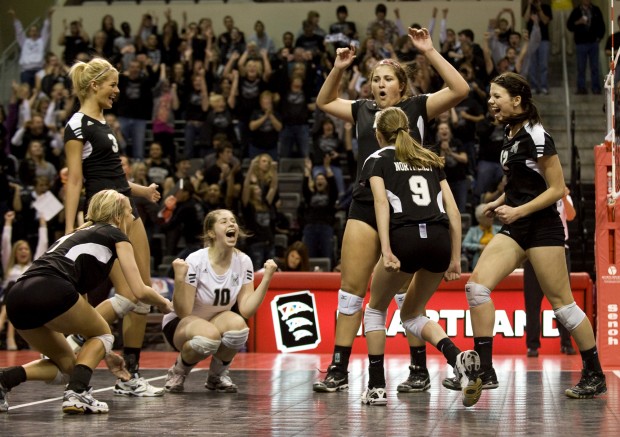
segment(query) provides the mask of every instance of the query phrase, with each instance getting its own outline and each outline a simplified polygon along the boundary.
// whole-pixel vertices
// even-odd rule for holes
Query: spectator
[[[530,60],[527,72],[529,81],[532,88],[538,94],[542,92],[545,96],[549,93],[548,76],[548,69],[550,49],[550,34],[549,36],[550,22],[553,20],[551,6],[543,3],[539,0],[530,0],[526,9],[524,16],[529,34],[533,36],[533,29],[536,24],[539,25],[541,38],[537,48],[528,47],[528,56]]]
[[[226,30],[218,38],[218,44],[221,54],[227,54],[232,44],[233,45],[235,39],[239,43],[245,44],[245,39],[244,34],[234,27],[234,22],[233,18],[229,14],[223,18],[223,23]],[[232,36],[236,32],[237,35]],[[242,49],[239,53],[243,53]]]
[[[469,187],[469,180],[467,179],[468,159],[467,150],[462,142],[452,134],[452,131],[448,123],[442,122],[438,124],[438,141],[437,145],[438,155],[445,159],[445,164],[444,171],[458,208],[461,213],[466,212],[466,206]]]
[[[205,142],[204,138],[205,123],[210,104],[204,69],[201,68],[192,78],[192,87],[186,91],[184,97],[185,119],[186,121],[184,131],[184,152],[186,157],[190,159],[202,154],[200,150]],[[177,85],[177,91],[180,86]]]
[[[344,145],[337,136],[335,125],[331,118],[326,117],[320,121],[321,128],[313,138],[313,146],[311,154],[310,154],[313,166],[312,171],[312,177],[316,178],[320,172],[326,175],[328,166],[329,167],[333,177],[339,198],[345,194],[345,186],[343,172],[339,164],[340,159],[345,157]]]
[[[51,96],[53,86],[58,83],[62,83],[66,89],[69,85],[68,74],[67,76],[68,70],[66,65],[62,64],[57,56],[53,52],[48,52],[45,56],[45,65],[43,69],[36,74],[35,81],[35,90],[42,92],[46,95]]]
[[[153,104],[153,96],[152,89],[159,79],[148,62],[146,56],[142,54],[137,56],[135,61],[131,61],[128,70],[119,76],[118,87],[120,91],[117,104],[119,121],[124,138],[132,144],[132,158],[144,160],[144,143],[147,121],[152,118]]]
[[[310,102],[310,97],[304,89],[304,79],[300,76],[294,76],[290,81],[290,86],[284,94],[280,103],[280,110],[284,127],[280,133],[280,157],[291,157],[295,156],[308,157],[310,138],[308,120],[310,112],[314,110],[315,105]],[[297,151],[294,150],[296,145]]]
[[[178,32],[178,27],[177,22],[171,19],[171,12],[169,8],[165,12],[166,20],[162,29],[162,33],[160,38],[161,62],[171,68],[180,58],[179,46],[181,41]]]
[[[160,225],[160,231],[166,235],[166,251],[165,255],[174,255],[178,253],[181,248],[177,246],[182,236],[185,241],[185,248],[199,248],[200,244],[199,237],[202,231],[201,226],[204,216],[204,212],[200,204],[194,196],[194,187],[189,178],[184,178],[179,181],[177,191],[171,196],[174,200],[167,198],[165,201],[165,209],[171,209],[170,214],[164,214],[165,219]]]
[[[298,37],[304,34],[306,24],[309,24],[312,29],[312,33],[318,36],[322,39],[326,36],[327,32],[319,26],[320,14],[316,11],[311,10],[307,14],[307,18],[302,23],[302,28],[298,32]]]
[[[470,261],[470,269],[472,270],[476,265],[481,254],[489,242],[499,231],[501,227],[493,223],[493,218],[486,216],[483,212],[486,204],[481,204],[476,207],[474,212],[476,221],[478,224],[475,226],[471,226],[467,231],[462,243],[463,251]]]
[[[114,53],[115,48],[114,46],[116,38],[120,37],[121,33],[115,28],[114,18],[111,14],[107,14],[102,18],[101,25],[101,30],[106,34],[106,38],[104,48],[105,58],[111,59]]]
[[[167,67],[163,64],[160,68],[160,79],[153,91],[154,98],[153,105],[153,115],[152,128],[154,141],[158,143],[163,147],[165,156],[173,156],[175,152],[174,132],[175,128],[175,118],[174,113],[179,107],[179,101],[177,93],[177,85],[174,83],[170,84],[166,73]]]
[[[206,216],[210,212],[215,210],[225,208],[225,203],[221,188],[219,184],[216,183],[208,185],[207,189],[203,191],[201,198],[201,205],[203,210]]]
[[[307,158],[304,170],[303,195],[304,199],[300,216],[304,218],[300,222],[304,242],[308,248],[309,257],[326,257],[333,261],[333,253],[334,219],[336,211],[336,203],[338,199],[338,192],[333,173],[329,163],[330,158],[326,157],[324,172],[318,173],[312,178],[313,170],[311,161]]]
[[[120,60],[122,63],[122,70],[125,71],[129,69],[131,62],[135,60],[136,54],[136,49],[135,40],[131,33],[131,28],[129,22],[123,22],[121,25],[122,34],[118,36],[114,39],[114,46],[115,52],[120,56]]]
[[[310,271],[308,248],[302,241],[296,241],[288,246],[282,259],[276,259],[278,266],[278,271],[285,272],[306,272]]]
[[[240,162],[233,154],[233,145],[228,141],[224,141],[215,148],[215,154],[210,155],[205,159],[204,176],[204,182],[205,187],[198,190],[200,194],[213,184],[217,184],[221,187],[221,192],[228,201],[229,195],[233,198],[240,196],[243,180],[240,170]]]
[[[35,26],[31,26],[26,33],[21,22],[17,17],[13,9],[9,9],[8,13],[13,22],[17,41],[21,49],[19,61],[20,71],[20,82],[27,83],[33,88],[35,84],[35,75],[44,65],[46,49],[50,38],[50,22],[54,9],[49,8],[41,30]]]
[[[396,41],[397,37],[406,33],[403,28],[402,32],[394,22],[386,18],[387,16],[387,9],[385,5],[380,3],[375,7],[375,20],[368,23],[366,30],[366,36],[371,36],[374,29],[378,27],[384,29],[386,40],[392,43]]]
[[[64,47],[63,58],[65,65],[69,66],[73,64],[80,53],[89,53],[89,34],[84,30],[81,17],[80,19],[71,21],[69,25],[67,25],[67,20],[63,18],[63,31],[59,36],[57,44]]]
[[[39,140],[33,140],[29,143],[25,157],[33,161],[36,169],[35,172],[36,177],[45,177],[50,183],[54,182],[57,176],[57,170],[50,162],[46,161],[43,145]]]
[[[335,49],[340,48],[349,47],[351,42],[358,39],[357,29],[355,23],[351,21],[347,21],[348,15],[348,10],[346,6],[342,5],[336,8],[337,22],[330,25],[329,30],[328,41],[332,43]]]
[[[260,155],[253,159],[243,184],[242,197],[242,212],[245,228],[252,234],[247,240],[247,252],[257,269],[261,267],[265,261],[275,256],[274,238],[275,232],[275,211],[274,202],[277,189],[277,177],[272,178],[266,195],[264,193],[264,188],[260,186],[261,180],[257,179],[257,174],[265,173],[263,167],[269,164],[270,157],[264,155]]]
[[[260,154],[264,153],[268,153],[274,161],[278,159],[278,142],[279,134],[283,127],[280,114],[274,110],[274,98],[279,96],[275,95],[270,91],[265,90],[260,95],[259,102],[260,108],[253,111],[249,124],[250,136],[250,142],[248,156],[251,159]]]
[[[172,174],[171,165],[168,158],[163,155],[163,147],[158,142],[152,142],[149,148],[149,155],[144,162],[147,166],[147,177],[150,182],[158,184],[158,191],[162,192],[164,183],[167,177]]]
[[[573,32],[577,55],[577,90],[576,94],[580,95],[587,94],[586,81],[586,67],[589,61],[591,77],[591,89],[594,94],[601,94],[601,81],[599,71],[599,44],[605,33],[605,24],[601,10],[597,6],[592,4],[592,0],[581,0],[581,4],[573,9],[567,21],[567,27],[569,31]]]
[[[206,119],[206,126],[205,137],[207,149],[202,151],[199,155],[203,156],[212,151],[214,138],[218,134],[225,134],[227,139],[235,146],[237,145],[237,138],[234,126],[234,120],[231,109],[222,95],[216,94],[212,94],[209,98],[209,110]]]
[[[31,119],[24,123],[24,125],[15,133],[11,139],[12,149],[12,154],[19,159],[23,158],[25,155],[27,147],[32,141],[38,140],[43,146],[46,156],[50,158],[51,152],[51,141],[52,137],[49,130],[45,125],[43,117],[38,114],[34,114]]]
[[[87,49],[87,52],[90,58],[98,57],[108,59],[112,58],[106,53],[106,42],[107,36],[104,31],[97,31],[94,35],[91,44],[90,43]]]
[[[269,57],[272,57],[276,55],[276,49],[275,45],[273,41],[265,31],[265,24],[259,20],[255,22],[254,28],[255,32],[249,39],[248,43],[252,42],[255,43],[259,51],[262,50],[266,50]]]
[[[39,222],[39,236],[35,254],[33,256],[28,242],[24,240],[18,240],[11,247],[13,225],[16,215],[12,210],[3,215],[5,220],[2,235],[2,263],[4,280],[2,285],[4,297],[10,288],[15,282],[32,264],[33,259],[40,257],[48,248],[47,229],[45,220],[41,219]],[[6,350],[17,350],[17,346],[15,334],[15,330],[12,325],[7,319],[6,306],[3,304],[0,313],[0,333],[4,328],[5,322],[8,323],[6,337]]]

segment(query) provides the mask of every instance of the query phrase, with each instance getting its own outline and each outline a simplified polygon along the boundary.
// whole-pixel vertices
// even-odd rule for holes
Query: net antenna
[[[614,9],[614,0],[610,0],[610,21],[611,43],[611,50],[610,71],[605,82],[605,87],[607,91],[607,97],[608,112],[607,127],[608,133],[605,139],[606,146],[611,149],[612,157],[612,166],[609,197],[609,203],[613,205],[620,196],[620,153],[617,142],[615,131],[615,72],[620,52],[615,52],[614,29],[615,14]]]

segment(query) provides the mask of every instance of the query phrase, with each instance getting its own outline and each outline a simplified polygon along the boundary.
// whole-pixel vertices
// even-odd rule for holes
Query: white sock
[[[175,363],[174,370],[178,373],[184,374],[186,375],[190,373],[195,364],[193,365],[188,366],[184,364],[182,358],[181,354],[180,353]]]

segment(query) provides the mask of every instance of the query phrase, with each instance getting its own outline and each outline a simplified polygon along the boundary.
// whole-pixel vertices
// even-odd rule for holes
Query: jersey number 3
[[[226,288],[222,288],[224,289],[215,289],[214,292],[215,296],[213,305],[216,306],[225,306],[229,304],[230,302],[230,290]]]
[[[412,193],[412,199],[415,204],[419,206],[426,206],[431,203],[431,199],[428,187],[428,183],[425,177],[417,175],[409,177],[409,186]]]
[[[112,141],[113,145],[112,148],[113,152],[118,153],[119,149],[119,147],[118,143],[116,139],[113,134],[108,134],[108,138]]]

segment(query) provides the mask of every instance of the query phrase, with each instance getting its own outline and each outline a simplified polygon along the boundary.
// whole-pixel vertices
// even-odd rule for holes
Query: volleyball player
[[[128,182],[121,166],[118,143],[110,127],[105,121],[103,110],[111,108],[119,92],[117,71],[107,60],[96,58],[86,63],[77,61],[69,72],[74,90],[80,101],[79,111],[70,118],[65,129],[65,149],[68,171],[65,205],[66,233],[72,232],[75,225],[81,191],[84,184],[87,204],[94,194],[104,189],[114,189],[125,195],[141,196],[151,201],[158,201],[160,196],[155,183],[147,187]],[[115,296],[101,304],[97,309],[109,323],[123,317],[123,355],[132,378],[126,381],[119,379],[114,390],[115,394],[137,396],[162,396],[165,389],[152,387],[139,373],[139,362],[146,324],[146,316],[150,311],[150,306],[137,301],[130,291],[129,286],[118,265],[112,269],[110,276],[116,292]],[[127,234],[134,248],[134,253],[143,283],[150,284],[150,250],[144,226],[135,208],[134,221],[128,229]]]
[[[277,266],[273,260],[267,260],[264,265],[264,275],[258,287],[254,289],[254,269],[250,257],[235,248],[238,238],[243,235],[232,211],[221,209],[211,212],[205,217],[203,229],[205,247],[189,255],[186,260],[176,259],[173,264],[175,274],[174,311],[164,316],[162,323],[162,330],[169,344],[180,352],[174,365],[169,369],[165,385],[166,390],[173,392],[183,392],[185,378],[196,364],[210,356],[211,360],[205,387],[209,390],[225,393],[235,393],[238,389],[227,373],[234,356],[245,346],[250,332],[246,320],[254,315],[263,301]],[[238,307],[238,312],[231,310],[236,303]]]
[[[35,349],[48,357],[20,366],[9,367],[0,371],[0,413],[9,410],[7,394],[14,387],[26,381],[36,380],[62,384],[68,376],[69,380],[64,393],[62,408],[65,413],[108,413],[108,404],[96,400],[89,385],[93,370],[112,347],[114,339],[108,323],[88,302],[84,295],[95,288],[107,278],[117,258],[123,274],[127,277],[130,290],[138,299],[156,306],[164,313],[172,311],[171,303],[145,284],[140,277],[131,245],[126,234],[133,222],[132,209],[127,198],[114,190],[103,190],[91,197],[87,216],[88,222],[74,232],[63,237],[53,244],[45,254],[34,261],[32,265],[17,281],[6,298],[8,316],[20,335]],[[86,340],[76,358],[63,333],[76,333],[82,335]]]
[[[483,252],[466,286],[466,293],[470,308],[475,348],[480,356],[483,388],[493,388],[498,384],[492,364],[493,331],[495,322],[495,308],[489,294],[500,281],[527,260],[531,263],[542,290],[549,301],[559,322],[570,331],[579,349],[583,364],[582,376],[577,385],[564,391],[567,396],[573,398],[590,398],[606,392],[606,380],[600,364],[592,327],[584,312],[577,305],[573,298],[564,254],[565,234],[555,203],[563,197],[565,184],[562,169],[553,140],[543,128],[538,111],[532,100],[531,88],[523,77],[514,73],[504,73],[492,80],[489,101],[491,111],[499,122],[506,125],[501,161],[507,180],[504,194],[486,206],[485,213],[494,216],[503,223],[502,229],[491,241]],[[460,389],[459,381],[446,378],[443,385],[449,388]]]
[[[443,279],[454,280],[460,278],[461,234],[461,223],[459,211],[443,171],[444,160],[422,146],[409,135],[407,117],[401,109],[394,107],[379,112],[376,121],[376,136],[381,149],[369,156],[362,169],[359,183],[371,186],[382,256],[373,274],[370,299],[364,314],[364,324],[369,356],[369,375],[368,388],[362,395],[362,403],[381,406],[387,403],[384,365],[385,327],[388,306],[395,290],[410,281],[400,314],[403,326],[417,338],[429,342],[440,350],[454,369],[463,388],[463,405],[473,406],[480,397],[482,382],[476,375],[481,361],[475,351],[461,352],[448,337],[440,325],[425,316],[425,306]]]
[[[350,66],[356,56],[354,50],[349,48],[338,48],[334,66],[323,85],[317,98],[317,103],[320,109],[347,122],[357,123],[358,143],[358,176],[365,159],[379,148],[373,130],[377,111],[393,106],[401,108],[407,114],[411,134],[419,143],[423,142],[428,121],[455,105],[468,95],[469,87],[462,77],[433,47],[428,30],[410,29],[409,36],[417,50],[424,55],[446,83],[446,87],[432,94],[407,97],[408,82],[405,70],[395,61],[388,59],[379,62],[372,71],[370,79],[374,100],[351,101],[338,98],[338,88],[345,70]],[[380,248],[373,205],[372,194],[369,188],[356,185],[343,238],[341,266],[341,281],[333,358],[324,380],[315,382],[313,389],[318,392],[332,392],[349,389],[347,371],[352,346],[362,319],[362,305],[372,271],[380,256]],[[421,391],[430,388],[424,343],[419,342],[410,348],[412,359],[409,378],[399,387],[398,391]],[[396,300],[400,307],[403,295],[397,295]]]

